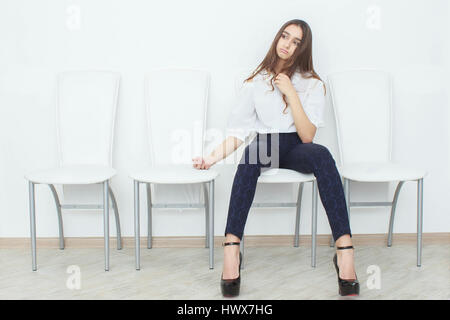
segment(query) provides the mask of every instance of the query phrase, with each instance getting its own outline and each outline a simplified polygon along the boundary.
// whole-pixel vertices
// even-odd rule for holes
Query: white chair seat
[[[116,174],[116,170],[108,166],[96,165],[73,165],[69,166],[64,166],[35,172],[25,175],[25,178],[35,183],[52,184],[88,184],[101,183],[111,178]]]
[[[218,176],[218,172],[212,169],[204,170],[196,169],[190,164],[176,164],[174,165],[158,165],[134,171],[130,175],[131,178],[137,181],[149,183],[170,184],[183,184],[207,182],[213,180]]]
[[[303,182],[307,182],[315,180],[315,176],[312,174],[305,174],[294,170],[282,168],[270,168],[272,169],[262,171],[257,183],[288,183]]]
[[[422,179],[427,173],[426,171],[415,168],[413,168],[396,163],[388,162],[380,162],[378,163],[351,163],[338,167],[338,170],[343,177],[354,181],[375,182],[404,181]]]

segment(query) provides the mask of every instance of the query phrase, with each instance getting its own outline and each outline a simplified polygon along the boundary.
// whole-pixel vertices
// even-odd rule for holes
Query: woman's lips
[[[281,52],[287,54],[288,52],[286,50],[282,49],[280,49]]]

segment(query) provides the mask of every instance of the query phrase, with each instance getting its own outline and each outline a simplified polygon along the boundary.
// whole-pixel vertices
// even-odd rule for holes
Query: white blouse
[[[271,91],[270,79],[272,75],[264,71],[255,76],[251,82],[244,82],[235,102],[228,119],[226,131],[227,136],[233,136],[243,141],[254,131],[261,133],[284,133],[297,131],[294,122],[289,105],[283,114],[285,104],[282,98],[282,93],[274,83],[274,91]],[[291,79],[292,84],[296,90],[304,110],[309,120],[318,128],[324,126],[325,91],[322,81],[314,78],[304,78],[300,72],[295,72]]]

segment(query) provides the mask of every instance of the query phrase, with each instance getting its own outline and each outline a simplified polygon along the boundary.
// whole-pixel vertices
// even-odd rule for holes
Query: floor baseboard
[[[192,248],[201,247],[205,247],[205,236],[155,236],[152,240],[152,248],[176,248],[187,247]],[[292,246],[294,242],[294,235],[249,235],[244,238],[246,247],[283,246]],[[65,237],[65,248],[103,248],[104,244],[103,237]],[[362,245],[387,245],[387,234],[353,234],[352,241],[355,246]],[[423,244],[450,244],[450,233],[445,232],[443,233],[422,233]],[[30,238],[10,238],[0,238],[0,248],[25,248],[30,247]],[[417,237],[416,233],[397,233],[393,235],[393,245],[398,244],[417,244]],[[46,238],[36,238],[37,246],[41,248],[59,248],[59,240],[56,236]],[[331,235],[317,235],[317,246],[330,244]],[[311,236],[307,235],[301,235],[299,241],[299,246],[311,246]],[[134,247],[134,237],[122,237],[122,244],[125,248]],[[224,240],[224,236],[215,236],[214,246],[219,248]],[[141,248],[147,247],[147,237],[141,237]],[[111,248],[116,248],[116,238],[111,236],[110,241]]]

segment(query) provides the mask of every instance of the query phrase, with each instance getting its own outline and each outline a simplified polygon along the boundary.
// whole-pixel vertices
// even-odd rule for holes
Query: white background
[[[394,81],[393,160],[426,169],[429,173],[424,182],[424,232],[450,232],[449,108],[449,0],[363,0],[265,1],[219,0],[163,1],[159,2],[130,0],[61,1],[0,0],[0,237],[25,237],[29,236],[28,191],[24,173],[56,165],[55,88],[56,75],[59,71],[85,69],[113,70],[122,74],[116,125],[113,164],[119,173],[111,182],[119,204],[123,236],[133,236],[133,185],[127,174],[132,168],[145,164],[149,156],[145,136],[143,80],[145,73],[155,67],[183,67],[207,69],[212,73],[207,128],[224,130],[234,96],[234,78],[240,70],[253,70],[263,59],[276,33],[285,21],[296,18],[308,21],[313,33],[313,61],[317,72],[324,81],[330,72],[360,68],[377,68],[391,72]],[[154,236],[204,235],[204,216],[201,210],[191,209],[182,211],[165,209],[154,212]],[[294,234],[295,209],[251,209],[245,234]],[[75,237],[103,235],[101,211],[63,211],[65,236]],[[40,184],[36,189],[37,235],[41,237],[54,237],[58,236],[56,212],[49,188]],[[389,208],[351,209],[351,226],[353,234],[366,233],[386,233],[388,229]],[[394,233],[416,233],[416,182],[406,182],[398,202]],[[224,233],[234,169],[233,165],[217,165],[221,174],[216,183],[215,235]],[[391,201],[395,186],[385,184],[352,184],[352,201]],[[315,142],[327,145],[339,163],[333,112],[328,104],[325,127],[318,132]],[[274,188],[270,186],[258,187],[255,200],[294,201],[296,189],[288,185]],[[100,189],[65,188],[62,201],[84,202]],[[310,234],[310,187],[305,185],[300,234]],[[167,199],[195,202],[201,199],[197,189],[186,187],[164,195]],[[325,212],[319,200],[318,234],[331,234]],[[210,141],[208,151],[222,141]],[[142,233],[147,220],[142,213]],[[111,219],[111,234],[116,231]]]

